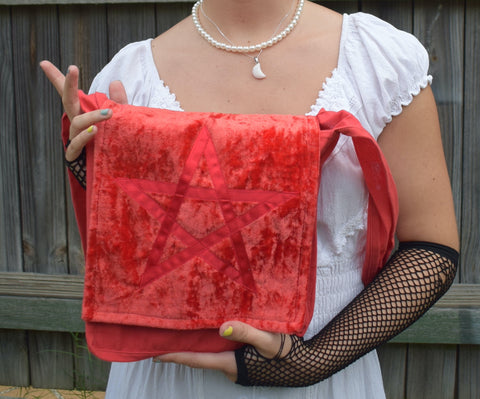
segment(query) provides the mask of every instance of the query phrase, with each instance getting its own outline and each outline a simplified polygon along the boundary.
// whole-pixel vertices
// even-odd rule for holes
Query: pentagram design
[[[254,190],[228,189],[212,139],[207,127],[203,126],[195,140],[177,183],[164,182],[138,179],[118,178],[114,180],[127,195],[145,209],[149,214],[160,222],[160,227],[148,258],[141,285],[146,285],[181,266],[193,258],[198,257],[227,277],[250,290],[255,291],[255,284],[241,230],[280,205],[300,195],[295,192],[282,192]],[[207,201],[213,201],[219,205],[225,223],[202,237],[195,237],[177,222],[177,218],[182,204],[186,198]],[[231,263],[219,258],[210,248],[226,238],[231,240],[238,269]],[[192,186],[191,182],[203,155],[214,187],[204,187]],[[187,246],[166,259],[162,259],[167,240],[172,234]],[[237,215],[233,206],[235,201],[257,203],[243,214]],[[160,194],[171,197],[169,204],[163,207],[149,194]]]

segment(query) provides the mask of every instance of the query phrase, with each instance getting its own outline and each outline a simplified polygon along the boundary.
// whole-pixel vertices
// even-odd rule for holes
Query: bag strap
[[[371,282],[376,275],[383,267],[387,261],[394,246],[394,238],[398,216],[398,198],[395,183],[387,163],[375,139],[365,130],[354,116],[346,111],[333,112],[321,110],[317,116],[321,131],[328,137],[342,134],[351,137],[364,177],[369,194],[367,230],[366,253],[362,271],[362,280],[365,285]]]

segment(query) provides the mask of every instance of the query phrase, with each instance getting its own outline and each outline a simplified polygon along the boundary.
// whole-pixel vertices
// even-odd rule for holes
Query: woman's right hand
[[[86,144],[94,137],[97,131],[95,124],[111,118],[113,112],[109,109],[103,110],[97,110],[85,113],[81,109],[78,93],[78,85],[79,71],[76,66],[70,66],[66,75],[65,75],[49,61],[41,61],[40,66],[61,97],[64,109],[71,123],[69,134],[70,143],[65,153],[65,160],[72,161],[78,158]],[[127,97],[125,89],[122,83],[118,81],[115,81],[110,84],[109,90],[110,98],[117,103],[127,104]]]

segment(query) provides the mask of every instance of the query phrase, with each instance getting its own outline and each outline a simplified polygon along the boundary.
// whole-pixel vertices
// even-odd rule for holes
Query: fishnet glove
[[[365,354],[389,340],[406,328],[423,315],[448,289],[454,280],[458,259],[458,252],[451,248],[436,244],[421,242],[401,243],[399,248],[390,259],[385,267],[369,285],[325,327],[314,337],[306,341],[296,336],[290,336],[291,348],[285,356],[277,356],[273,359],[268,359],[263,356],[251,345],[238,349],[235,353],[238,371],[238,384],[245,385],[300,387],[318,383],[344,368]],[[287,342],[284,347],[288,349]]]
[[[76,179],[83,188],[86,189],[86,152],[84,147],[80,155],[76,159],[72,161],[67,161],[65,158],[65,163]],[[71,142],[68,140],[65,146],[65,150]]]

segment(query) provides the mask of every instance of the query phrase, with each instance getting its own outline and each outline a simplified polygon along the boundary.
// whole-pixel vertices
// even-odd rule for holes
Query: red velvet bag
[[[281,115],[238,115],[180,112],[117,104],[100,94],[88,96],[81,94],[82,110],[112,108],[114,117],[100,125],[94,141],[87,146],[87,192],[70,176],[74,205],[86,255],[85,289],[82,316],[86,323],[87,342],[92,352],[102,359],[110,361],[133,361],[168,352],[184,351],[213,352],[235,349],[239,345],[218,336],[218,328],[225,320],[241,320],[263,330],[304,335],[312,316],[315,293],[316,265],[316,211],[321,166],[335,146],[341,133],[352,137],[370,195],[369,204],[366,259],[363,270],[363,281],[368,284],[385,262],[392,248],[397,212],[397,203],[395,187],[386,163],[375,141],[348,112],[322,112],[316,117]],[[68,132],[68,120],[64,118],[64,140]]]

